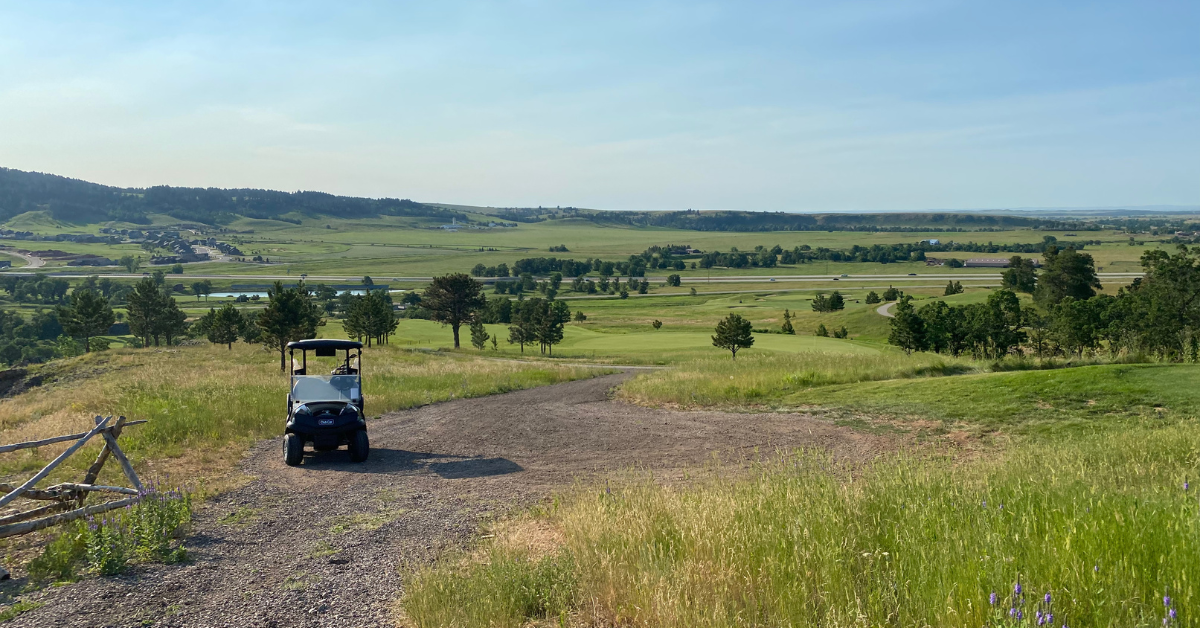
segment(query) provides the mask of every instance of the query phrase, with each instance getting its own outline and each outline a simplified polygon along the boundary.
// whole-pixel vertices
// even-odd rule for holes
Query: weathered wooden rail
[[[127,457],[117,443],[123,429],[146,421],[128,421],[122,416],[112,423],[112,417],[95,416],[95,428],[87,432],[60,436],[39,440],[0,446],[0,453],[9,452],[71,441],[76,441],[27,481],[18,486],[0,483],[0,491],[6,493],[0,499],[0,508],[7,506],[19,498],[52,502],[52,503],[27,510],[0,514],[0,538],[24,534],[55,525],[123,507],[137,502],[145,489]],[[59,465],[97,435],[104,440],[104,446],[86,473],[82,481],[77,483],[65,482],[42,489],[35,488],[36,484],[45,478]],[[133,488],[94,484],[109,457],[115,457]],[[92,493],[116,494],[123,498],[90,505],[84,504]],[[0,573],[0,579],[8,574]]]

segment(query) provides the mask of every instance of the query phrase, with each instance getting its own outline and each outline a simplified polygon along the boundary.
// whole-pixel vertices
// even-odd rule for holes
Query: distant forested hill
[[[448,221],[453,217],[465,219],[465,214],[404,199],[375,199],[339,196],[318,192],[285,192],[251,189],[188,188],[163,186],[145,188],[118,188],[55,175],[0,168],[0,221],[28,211],[46,210],[57,220],[79,223],[95,223],[118,220],[139,224],[149,224],[148,214],[157,213],[170,215],[179,219],[214,224],[226,223],[240,216],[265,219],[278,218],[293,211],[308,215],[347,218],[363,218],[383,215],[436,217]]]
[[[696,230],[701,231],[901,231],[974,231],[992,229],[1032,228],[1037,229],[1084,229],[1089,228],[1079,221],[1000,215],[931,212],[919,213],[831,214],[803,214],[776,212],[718,211],[698,211],[689,210],[673,212],[595,212],[582,216],[597,222]]]

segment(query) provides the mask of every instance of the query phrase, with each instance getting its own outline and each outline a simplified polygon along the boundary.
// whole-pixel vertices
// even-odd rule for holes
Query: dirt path
[[[709,460],[716,451],[726,460],[744,459],[763,449],[821,446],[842,457],[867,458],[896,445],[885,437],[857,433],[805,415],[656,411],[608,400],[609,389],[630,375],[620,374],[501,395],[444,403],[388,415],[371,423],[372,454],[367,464],[350,464],[346,452],[307,453],[302,467],[283,466],[278,439],[258,444],[247,458],[244,469],[256,480],[213,501],[200,515],[188,544],[194,559],[190,565],[140,567],[121,577],[95,579],[64,587],[46,589],[27,598],[46,604],[15,619],[12,626],[392,626],[391,604],[401,593],[402,573],[470,540],[483,522],[529,504],[578,479],[637,466],[667,476]]]

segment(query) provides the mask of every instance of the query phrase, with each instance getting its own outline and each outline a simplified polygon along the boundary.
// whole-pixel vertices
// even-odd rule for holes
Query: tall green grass
[[[0,441],[15,442],[87,430],[94,415],[121,415],[148,423],[128,428],[121,437],[122,446],[135,461],[184,459],[189,471],[219,475],[249,442],[282,434],[289,381],[278,369],[278,354],[237,344],[232,351],[213,345],[161,349],[125,349],[83,356],[55,365],[58,382],[8,399],[0,408]],[[453,354],[413,351],[385,346],[364,351],[365,410],[369,416],[441,401],[492,394],[589,377],[602,370],[551,364],[507,362]],[[29,471],[57,453],[58,448],[48,447],[5,455],[0,472]],[[73,455],[63,473],[74,473],[91,462],[90,453]]]
[[[862,355],[827,352],[814,352],[790,354],[744,354],[736,360],[731,360],[728,355],[688,361],[670,369],[644,374],[622,386],[618,394],[624,400],[647,405],[667,405],[687,407],[751,404],[764,404],[781,399],[789,393],[825,385],[866,381],[951,375],[979,370],[982,366],[967,360],[926,353],[906,355],[897,350],[874,355]]]
[[[520,626],[535,620],[568,616],[577,623],[631,626],[1011,626],[1010,609],[1022,610],[1031,626],[1043,594],[1051,594],[1055,626],[1160,626],[1165,615],[1164,594],[1180,614],[1173,626],[1200,626],[1200,491],[1183,483],[1200,474],[1200,429],[1189,423],[1044,443],[1029,440],[1005,457],[965,463],[907,456],[879,462],[864,469],[840,467],[821,454],[804,453],[763,465],[752,478],[712,478],[684,487],[667,487],[648,481],[571,495],[545,517],[562,531],[564,540],[554,564],[571,566],[569,572],[546,570],[545,559],[496,545],[482,552],[487,559],[445,564],[421,572],[409,581],[402,608],[416,626]],[[557,587],[559,607],[512,604],[529,596],[528,583],[549,580]],[[1023,586],[1024,598],[1012,594],[1017,582]]]

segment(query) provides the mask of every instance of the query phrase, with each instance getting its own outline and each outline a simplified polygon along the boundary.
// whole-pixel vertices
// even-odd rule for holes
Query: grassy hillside
[[[147,419],[149,423],[128,429],[120,439],[133,461],[154,472],[185,471],[196,477],[221,477],[250,443],[282,434],[288,382],[278,369],[278,355],[253,346],[234,345],[233,351],[210,345],[141,350],[119,349],[56,362],[41,367],[54,383],[27,391],[0,404],[0,442],[19,442],[86,430],[94,415],[123,415],[132,420]],[[369,416],[439,401],[497,393],[591,376],[599,370],[549,364],[494,361],[469,356],[410,351],[394,347],[367,349],[364,356],[365,409]],[[0,473],[7,475],[40,467],[63,448],[55,445],[6,455]],[[87,453],[73,456],[63,474],[72,474],[91,462]]]
[[[1193,422],[1172,422],[1159,426],[1049,442],[1025,441],[1002,455],[965,464],[906,455],[857,468],[843,467],[816,453],[799,453],[765,464],[750,478],[714,476],[683,487],[665,487],[652,481],[610,484],[603,490],[580,490],[523,522],[500,528],[471,555],[451,558],[410,578],[402,606],[407,622],[417,626],[523,626],[544,621],[568,625],[681,626],[1195,626],[1200,602],[1200,503],[1186,481],[1200,473],[1200,432]]]

